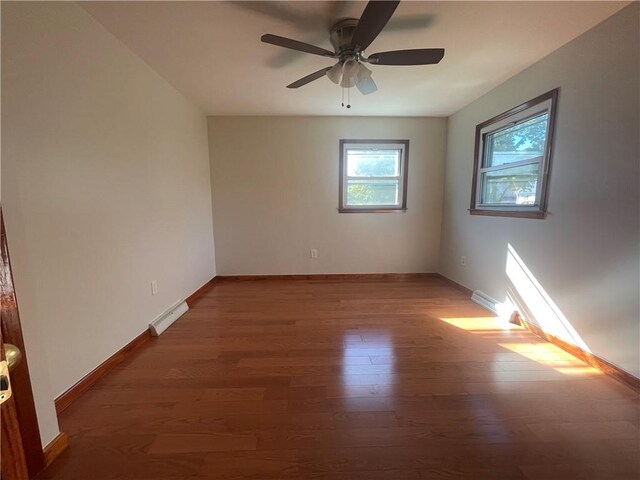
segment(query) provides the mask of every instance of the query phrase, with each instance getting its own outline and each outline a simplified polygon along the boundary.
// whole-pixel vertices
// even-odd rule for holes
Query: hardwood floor
[[[60,428],[70,435],[70,448],[38,479],[134,479],[139,480],[248,479],[405,480],[420,479],[531,480],[602,479],[631,480],[640,478],[639,451],[640,401],[634,392],[522,328],[502,324],[460,292],[436,278],[419,280],[319,281],[290,280],[222,282],[201,297],[183,318],[100,380],[60,416]]]

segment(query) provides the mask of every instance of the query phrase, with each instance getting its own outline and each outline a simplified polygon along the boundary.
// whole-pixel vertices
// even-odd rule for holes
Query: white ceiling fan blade
[[[356,83],[356,86],[362,95],[368,95],[377,91],[377,86],[371,76],[369,76],[363,82]]]

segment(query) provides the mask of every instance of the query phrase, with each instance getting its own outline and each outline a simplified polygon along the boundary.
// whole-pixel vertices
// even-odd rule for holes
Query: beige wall
[[[47,443],[59,432],[52,400],[146,328],[148,322],[178,300],[186,297],[215,274],[206,124],[205,116],[74,3],[2,3],[2,201],[43,443]],[[159,294],[151,297],[150,281],[158,280]]]
[[[220,275],[391,272],[434,272],[437,267],[440,233],[446,129],[446,119],[426,118],[253,117],[209,117],[209,131],[217,269]],[[341,138],[410,139],[408,206],[406,213],[338,214],[338,143]],[[318,249],[318,259],[311,259],[309,251],[312,247]]]
[[[591,351],[636,375],[640,375],[639,288],[639,110],[639,7],[635,3],[450,117],[440,271],[447,276],[473,289],[479,289],[499,300],[504,300],[506,289],[512,286],[505,273],[508,243],[512,246],[562,313]],[[472,173],[475,124],[556,87],[560,87],[555,149],[551,173],[548,217],[542,220],[477,217],[468,214]],[[536,318],[538,322],[552,328],[556,318]],[[461,266],[459,258],[467,256],[467,267]]]

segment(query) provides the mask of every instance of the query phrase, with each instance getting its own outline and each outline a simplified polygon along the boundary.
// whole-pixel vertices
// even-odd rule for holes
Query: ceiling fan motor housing
[[[348,18],[338,22],[331,28],[330,35],[330,41],[341,61],[343,61],[347,58],[357,56],[357,53],[352,49],[351,44],[354,33],[358,24],[358,19]]]

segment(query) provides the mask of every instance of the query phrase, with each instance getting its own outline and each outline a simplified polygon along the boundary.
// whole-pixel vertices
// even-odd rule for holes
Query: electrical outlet
[[[152,280],[154,281],[151,281],[151,292],[152,296],[156,295],[158,292],[158,284],[156,280]]]
[[[467,260],[466,256],[461,256],[461,262],[460,262],[462,266],[466,266]]]
[[[310,257],[313,258],[318,258],[318,250],[316,249],[311,249],[310,252]]]

